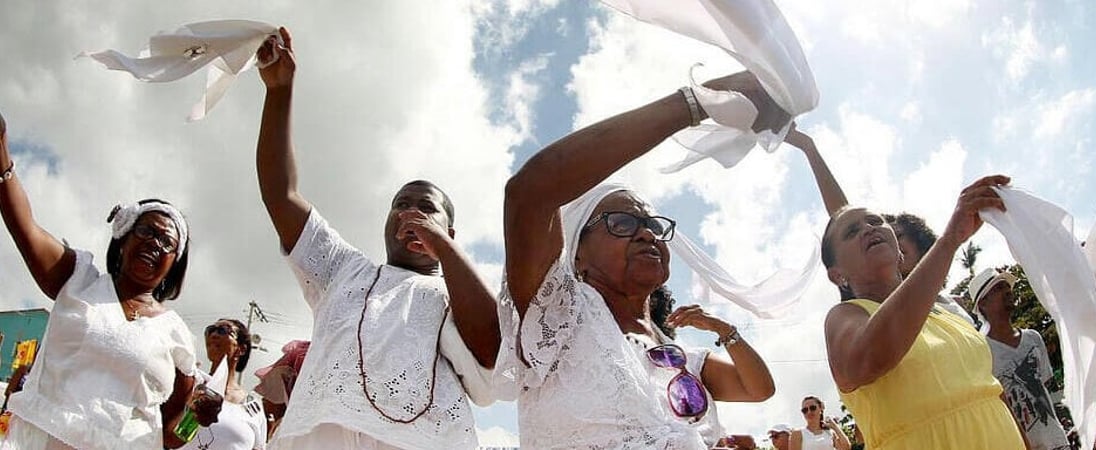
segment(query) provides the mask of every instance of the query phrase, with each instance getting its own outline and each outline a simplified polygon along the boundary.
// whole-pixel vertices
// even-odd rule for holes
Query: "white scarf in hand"
[[[765,90],[782,109],[794,118],[815,108],[818,102],[818,93],[812,73],[795,35],[772,0],[601,0],[605,4],[637,19],[724,49],[748,70],[756,76]],[[663,170],[672,173],[710,156],[725,167],[736,165],[757,143],[770,152],[774,151],[784,139],[790,123],[777,133],[767,130],[757,133],[750,129],[759,112],[750,100],[740,93],[714,91],[694,84],[693,88],[698,100],[715,124],[706,123],[677,133],[674,139],[695,153]]]
[[[187,24],[170,33],[162,32],[149,38],[148,46],[134,59],[114,50],[108,50],[92,53],[84,52],[76,57],[89,57],[101,63],[109,69],[128,72],[141,81],[156,82],[168,82],[180,79],[212,63],[208,72],[206,89],[202,99],[192,109],[187,121],[201,120],[213,108],[229,88],[239,74],[254,65],[256,52],[269,36],[279,36],[277,27],[262,22],[243,20],[219,20]]]

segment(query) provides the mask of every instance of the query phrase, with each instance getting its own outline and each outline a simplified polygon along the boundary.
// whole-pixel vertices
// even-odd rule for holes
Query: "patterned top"
[[[379,267],[359,250],[350,245],[313,209],[303,230],[288,258],[314,316],[311,345],[292,393],[292,400],[270,446],[275,448],[314,431],[318,424],[331,424],[369,436],[378,441],[405,448],[475,448],[477,444],[468,396],[478,404],[490,404],[489,372],[481,368],[464,345],[447,311],[448,294],[443,277],[423,275],[388,265]],[[359,360],[358,326],[367,290],[376,282],[369,296],[360,338],[369,394],[377,407],[393,419],[408,420],[427,407],[427,412],[409,424],[395,422],[380,415],[365,397]],[[435,382],[433,402],[428,405],[431,382]]]
[[[557,262],[547,274],[518,328],[516,310],[506,288],[500,302],[500,322],[504,331],[502,353],[496,372],[512,381],[517,387],[521,446],[525,448],[652,449],[707,449],[697,427],[675,417],[666,404],[667,383],[677,372],[656,367],[648,362],[643,349],[625,339],[601,295],[588,284],[580,282]],[[496,380],[505,391],[506,380]],[[519,353],[527,364],[516,362]]]
[[[21,392],[12,395],[9,405],[14,414],[68,445],[78,448],[163,448],[161,406],[173,391],[176,369],[187,375],[195,374],[196,364],[192,336],[182,319],[172,310],[153,317],[142,317],[134,321],[127,321],[110,275],[96,270],[90,253],[77,250],[74,272],[58,294],[46,329],[42,348]]]

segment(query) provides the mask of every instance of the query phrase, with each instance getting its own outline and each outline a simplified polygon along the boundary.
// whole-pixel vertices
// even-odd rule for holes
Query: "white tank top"
[[[814,434],[806,428],[801,429],[802,437],[802,450],[834,450],[832,430],[824,430],[819,434]]]

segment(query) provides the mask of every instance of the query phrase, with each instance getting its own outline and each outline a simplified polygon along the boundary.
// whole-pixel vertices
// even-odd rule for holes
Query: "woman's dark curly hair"
[[[674,328],[667,325],[666,321],[669,315],[673,312],[675,300],[672,296],[672,292],[665,284],[654,290],[650,296],[649,307],[653,323],[665,334],[671,338],[676,338],[676,333]]]

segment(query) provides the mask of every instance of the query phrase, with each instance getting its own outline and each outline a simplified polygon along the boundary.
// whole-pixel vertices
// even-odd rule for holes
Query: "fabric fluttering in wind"
[[[721,48],[757,77],[764,89],[780,107],[793,118],[816,108],[819,96],[812,73],[796,36],[772,0],[602,0],[606,5],[637,19]],[[788,131],[790,122],[779,131],[765,130],[756,133],[750,128],[759,112],[748,98],[738,92],[719,92],[692,83],[699,102],[715,123],[687,129],[676,134],[674,139],[694,153],[662,171],[667,172],[677,171],[705,158],[712,158],[725,167],[733,166],[758,144],[770,152],[775,151]]]
[[[810,257],[803,267],[796,269],[781,269],[754,286],[741,283],[679,229],[667,244],[674,256],[687,265],[694,275],[694,284],[698,286],[705,300],[714,300],[713,294],[739,306],[760,318],[780,318],[791,312],[798,304],[820,266],[820,245],[813,245]],[[619,191],[636,191],[628,185],[614,182],[606,182],[593,188],[561,209],[561,213],[565,236],[564,258],[561,262],[567,270],[574,271],[574,258],[583,226],[589,219],[596,206],[609,194]]]
[[[979,212],[982,218],[1000,231],[1005,238],[1013,257],[1023,268],[1038,299],[1056,323],[1062,355],[1065,386],[1063,393],[1065,403],[1070,409],[1082,441],[1082,448],[1092,448],[1096,434],[1096,321],[1096,274],[1074,234],[1072,216],[1061,208],[1022,190],[1006,187],[997,189],[1007,210],[986,209]]]
[[[109,69],[128,72],[139,80],[149,82],[169,82],[183,78],[207,65],[211,65],[207,75],[207,83],[203,97],[193,108],[187,120],[192,121],[203,119],[228,90],[238,75],[255,64],[255,53],[269,36],[279,37],[277,27],[263,22],[244,20],[217,20],[186,24],[172,32],[161,32],[149,38],[148,46],[136,57],[129,57],[115,50],[107,50],[93,53],[83,52],[76,57],[89,57],[99,62]]]

